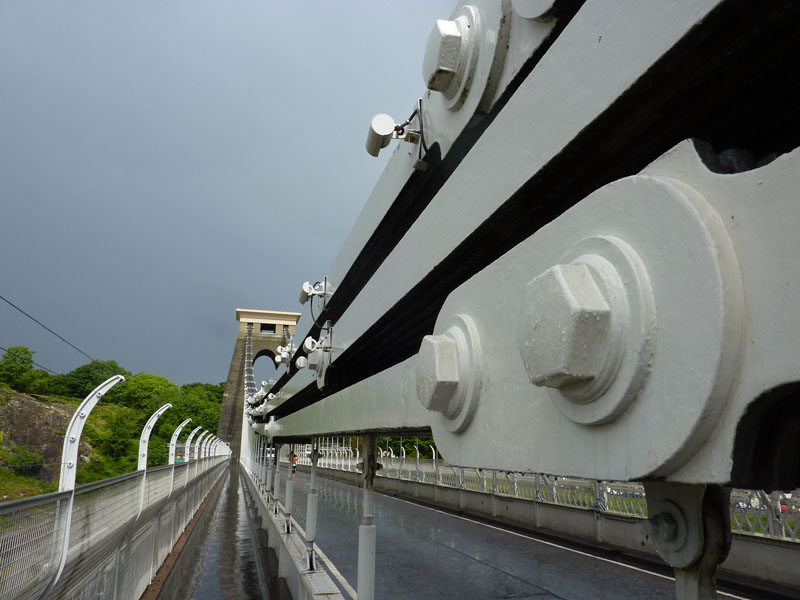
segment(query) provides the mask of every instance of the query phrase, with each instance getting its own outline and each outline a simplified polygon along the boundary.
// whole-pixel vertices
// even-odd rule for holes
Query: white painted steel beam
[[[734,176],[710,173],[688,141],[664,156],[641,175],[605,186],[453,292],[441,310],[435,333],[446,331],[453,315],[469,315],[477,329],[484,362],[473,421],[459,433],[448,430],[449,417],[424,408],[417,398],[419,355],[274,424],[275,435],[307,435],[350,430],[363,431],[431,426],[440,450],[452,464],[622,480],[661,477],[676,481],[722,483],[730,480],[736,428],[751,401],[774,388],[800,380],[800,368],[792,350],[800,336],[800,287],[800,267],[788,258],[800,253],[793,230],[800,217],[800,209],[794,199],[800,179],[800,149],[764,167]],[[648,279],[650,309],[629,300],[628,316],[636,316],[624,341],[622,362],[610,387],[595,400],[570,400],[559,388],[532,385],[516,341],[527,332],[523,321],[537,314],[525,291],[531,279],[555,265],[597,252],[617,262],[619,246],[634,251]],[[624,288],[633,298],[635,272],[627,271]],[[517,452],[507,453],[507,440],[514,440]]]
[[[271,423],[255,424],[256,432],[285,437],[432,427],[439,447],[451,464],[613,479],[665,478],[684,483],[725,483],[745,476],[734,472],[735,435],[751,401],[770,390],[799,380],[789,345],[798,335],[794,282],[800,279],[792,264],[777,269],[800,250],[790,243],[796,208],[789,200],[797,184],[796,151],[758,169],[732,175],[716,175],[704,164],[688,141],[672,149],[640,173],[601,187],[454,289],[440,310],[432,337],[421,340],[421,353],[344,389],[322,389],[323,400]],[[502,210],[523,188],[644,77],[690,33],[701,27],[720,1],[665,4],[658,2],[585,2],[393,250],[333,326],[334,368],[339,357],[455,251],[461,243]],[[374,218],[357,225],[352,241],[359,248],[393,191],[380,202],[370,202],[364,212],[375,210]],[[310,370],[301,370],[283,387],[276,406],[314,381]],[[356,252],[341,254],[332,273],[346,271]],[[510,455],[498,440],[519,443],[519,452]]]
[[[675,4],[659,2],[587,2],[574,18],[397,246],[344,314],[334,325],[335,336],[341,346],[349,345],[421,280],[459,244],[556,155],[586,126],[611,105],[665,53],[718,4],[716,0]],[[495,170],[502,171],[502,177],[487,176]]]

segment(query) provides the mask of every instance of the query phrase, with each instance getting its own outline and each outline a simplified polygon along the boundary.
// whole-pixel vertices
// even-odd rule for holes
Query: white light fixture
[[[371,120],[365,147],[370,156],[378,157],[381,149],[389,145],[391,139],[399,139],[414,144],[419,144],[418,154],[413,166],[416,170],[425,170],[428,164],[424,162],[424,157],[428,150],[425,141],[423,124],[422,101],[420,97],[417,102],[417,106],[409,118],[404,123],[397,123],[389,114],[377,114]],[[417,129],[411,129],[410,124],[416,119]]]

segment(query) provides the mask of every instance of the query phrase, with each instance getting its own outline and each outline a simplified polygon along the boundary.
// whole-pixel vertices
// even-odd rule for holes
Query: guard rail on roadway
[[[647,518],[647,507],[644,486],[636,482],[601,481],[535,473],[517,473],[486,469],[467,468],[450,465],[446,461],[423,458],[383,456],[379,459],[382,468],[377,472],[378,476],[512,497],[627,516]],[[800,543],[800,490],[765,492],[761,490],[734,489],[731,494],[731,528],[733,532]],[[321,447],[320,468],[348,471],[356,471],[358,461],[349,445]],[[309,450],[298,452],[300,465],[310,465]]]
[[[494,470],[456,467],[441,459],[384,456],[379,459],[380,466],[375,482],[376,489],[476,515],[503,520],[596,544],[609,545],[624,551],[654,553],[640,524],[648,515],[644,487],[638,482],[600,481],[533,473],[513,473]],[[798,524],[800,513],[800,491],[766,493],[760,490],[734,489],[731,494],[730,516],[734,542],[727,560],[720,567],[722,571],[737,578],[746,577],[753,585],[778,586],[800,589],[800,578],[795,567],[800,559]],[[318,475],[358,485],[362,483],[358,453],[353,447],[338,444],[330,437],[329,446],[321,446]],[[303,446],[296,449],[299,465],[310,466],[310,456]]]

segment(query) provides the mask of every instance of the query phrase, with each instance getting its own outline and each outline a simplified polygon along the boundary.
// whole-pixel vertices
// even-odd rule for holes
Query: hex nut
[[[657,514],[641,522],[641,526],[644,533],[648,536],[653,538],[658,541],[667,542],[672,542],[676,540],[678,536],[678,526],[673,516],[667,512]]]
[[[612,311],[594,279],[590,268],[583,263],[552,266],[527,284],[524,303],[527,314],[520,324],[517,340],[518,348],[530,381],[537,386],[560,388],[593,380],[600,375],[611,332]]]
[[[452,87],[457,86],[459,63],[463,61],[461,57],[463,36],[459,21],[437,20],[427,41],[423,65],[423,76],[428,89],[445,93]]]
[[[417,376],[417,392],[420,402],[429,410],[447,414],[450,409],[450,405],[459,383],[459,368],[457,343],[453,338],[447,335],[428,335],[423,338],[418,357]]]

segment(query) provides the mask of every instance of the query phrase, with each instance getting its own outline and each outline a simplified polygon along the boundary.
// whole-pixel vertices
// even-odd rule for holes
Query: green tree
[[[95,443],[100,451],[105,455],[111,458],[116,459],[127,457],[132,455],[135,456],[138,450],[137,445],[137,441],[140,434],[140,429],[135,421],[130,419],[127,415],[119,413],[115,415],[108,424],[109,433],[100,437]]]
[[[141,373],[130,378],[121,394],[120,400],[128,406],[151,413],[161,406],[167,403],[175,404],[181,396],[181,391],[178,386],[162,376],[145,373]]]
[[[213,402],[220,404],[222,403],[224,391],[225,391],[226,383],[212,384],[195,382],[183,385],[182,390],[188,394]]]
[[[22,378],[28,373],[33,370],[33,358],[34,352],[24,346],[11,346],[0,361],[0,381],[5,382],[15,389],[19,389],[18,385]]]
[[[17,380],[14,386],[18,391],[39,394],[46,394],[50,393],[52,376],[43,370],[33,369],[22,374]]]
[[[114,375],[122,375],[128,378],[132,375],[115,361],[111,360],[106,361],[94,360],[89,363],[78,367],[66,374],[53,377],[50,390],[54,394],[78,398],[84,398],[95,388],[100,384]],[[123,391],[118,383],[109,393],[106,397],[107,401],[119,401]]]

